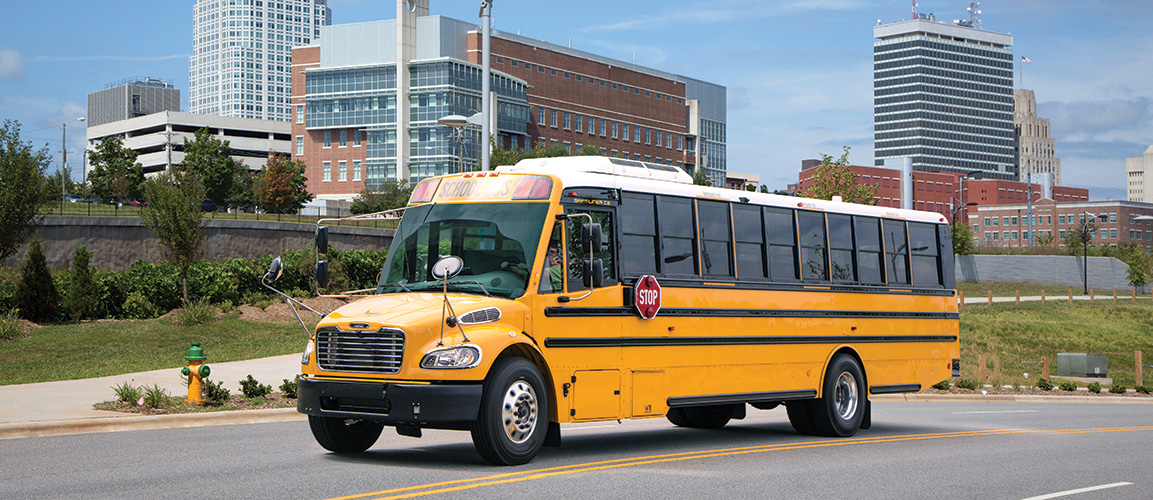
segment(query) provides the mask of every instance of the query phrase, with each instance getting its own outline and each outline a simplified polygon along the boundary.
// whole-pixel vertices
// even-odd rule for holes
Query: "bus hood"
[[[441,320],[443,299],[443,295],[439,293],[414,292],[381,295],[363,299],[341,307],[328,315],[316,326],[336,326],[343,329],[349,329],[351,323],[367,323],[371,329],[388,326],[400,327],[410,331],[415,331],[420,328],[436,328]],[[449,293],[448,299],[457,318],[470,312],[493,307],[501,310],[500,322],[514,325],[518,330],[522,327],[524,306],[515,301],[499,298],[468,294],[455,294]],[[447,309],[444,313],[446,317],[452,315]]]

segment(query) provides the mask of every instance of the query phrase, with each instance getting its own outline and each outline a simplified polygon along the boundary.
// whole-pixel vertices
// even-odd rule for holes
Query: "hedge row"
[[[95,276],[95,293],[99,298],[94,317],[127,319],[155,317],[182,305],[180,268],[169,262],[156,263],[138,262],[123,272],[96,271]],[[253,304],[273,296],[260,282],[273,258],[272,254],[256,259],[200,260],[189,270],[188,291],[190,301],[205,300],[214,304]],[[328,255],[330,281],[328,290],[345,290],[375,287],[378,274],[383,267],[387,251],[350,250],[341,252],[330,251]],[[286,252],[280,256],[285,268],[275,287],[289,294],[300,297],[312,295],[316,291],[313,276],[315,253],[311,248]],[[15,296],[21,275],[11,270],[0,275],[0,311],[6,312],[18,307]],[[59,270],[52,273],[52,281],[62,297],[70,287],[74,270]],[[64,304],[58,304],[57,310],[66,311]],[[61,313],[63,320],[80,318],[68,318],[66,313]]]

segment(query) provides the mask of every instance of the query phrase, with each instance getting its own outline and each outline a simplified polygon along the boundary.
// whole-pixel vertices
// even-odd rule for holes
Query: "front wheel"
[[[323,448],[336,453],[360,453],[371,447],[379,437],[383,428],[382,424],[366,420],[360,420],[313,416],[308,416],[310,427],[316,440]]]
[[[671,408],[666,416],[670,422],[680,427],[710,429],[716,429],[724,427],[733,417],[740,408],[740,405],[723,405]]]
[[[549,398],[543,377],[535,365],[524,358],[511,357],[497,359],[484,383],[479,418],[470,429],[475,448],[486,461],[495,465],[518,465],[530,462],[540,450],[547,432],[549,413]]]

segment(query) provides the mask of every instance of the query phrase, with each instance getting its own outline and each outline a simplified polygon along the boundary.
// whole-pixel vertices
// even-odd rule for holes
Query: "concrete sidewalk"
[[[187,389],[182,383],[179,367],[168,369],[87,379],[16,385],[0,386],[0,438],[109,430],[113,422],[137,426],[144,422],[169,422],[163,427],[235,423],[256,418],[251,414],[264,415],[274,419],[305,418],[293,409],[220,412],[216,413],[154,416],[141,416],[117,412],[93,410],[93,404],[116,399],[114,386],[127,382],[135,386],[151,386],[156,384],[174,396],[187,395]],[[234,394],[240,392],[239,381],[251,374],[258,382],[278,388],[284,379],[293,379],[300,371],[300,353],[281,356],[234,362],[213,363],[210,358],[207,363],[211,370],[210,380],[220,381]]]

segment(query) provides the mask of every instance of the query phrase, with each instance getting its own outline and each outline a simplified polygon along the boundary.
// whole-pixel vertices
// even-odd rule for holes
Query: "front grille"
[[[317,355],[320,368],[327,371],[342,371],[393,374],[399,372],[402,362],[405,338],[404,332],[398,329],[384,328],[377,331],[343,331],[333,328],[324,328],[317,331]]]

